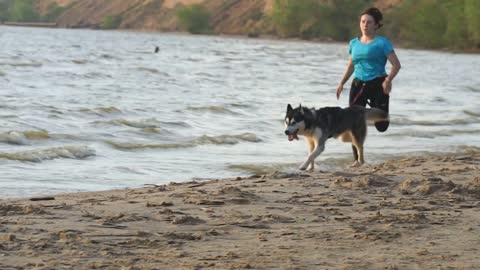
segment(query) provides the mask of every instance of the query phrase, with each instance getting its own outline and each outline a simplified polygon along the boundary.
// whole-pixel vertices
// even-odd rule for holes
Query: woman
[[[369,8],[361,13],[360,24],[361,36],[350,40],[348,65],[337,88],[336,95],[338,100],[344,86],[353,73],[354,79],[351,86],[349,100],[350,106],[355,105],[359,105],[365,107],[367,103],[372,107],[379,108],[387,112],[389,111],[389,97],[392,87],[392,82],[399,71],[401,67],[400,63],[389,40],[375,33],[382,26],[381,21],[383,18],[382,13],[376,8]],[[389,125],[389,121],[375,122],[376,129],[381,132],[386,131]],[[385,67],[387,60],[391,63],[392,67],[389,74],[386,73]],[[352,146],[353,152],[356,159],[357,154],[356,149]]]
[[[361,13],[360,22],[360,29],[362,34],[360,37],[352,39],[350,43],[348,64],[343,76],[337,88],[337,99],[338,99],[345,83],[346,83],[353,73],[354,77],[350,92],[350,105],[359,105],[365,107],[368,101],[370,106],[379,108],[388,112],[388,102],[393,80],[399,71],[401,67],[400,63],[389,40],[376,34],[376,31],[382,26],[381,21],[383,18],[382,13],[376,8],[370,8]],[[380,132],[384,132],[388,127],[388,122],[382,122],[375,125]],[[389,74],[386,73],[385,68],[387,59],[391,63],[392,67]]]

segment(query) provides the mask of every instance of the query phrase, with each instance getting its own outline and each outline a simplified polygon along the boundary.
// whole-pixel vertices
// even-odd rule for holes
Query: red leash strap
[[[363,92],[364,89],[366,85],[366,83],[363,83],[361,88],[359,92],[357,94],[353,100],[350,104],[350,106],[354,105]]]

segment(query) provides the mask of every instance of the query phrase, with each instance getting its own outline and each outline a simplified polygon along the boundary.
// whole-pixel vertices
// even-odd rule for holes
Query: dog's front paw
[[[309,164],[304,164],[306,163],[302,164],[299,168],[299,170],[305,171],[307,169],[308,165]]]

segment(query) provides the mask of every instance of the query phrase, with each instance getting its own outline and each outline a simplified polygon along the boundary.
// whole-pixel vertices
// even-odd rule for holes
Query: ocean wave
[[[88,63],[88,60],[84,59],[76,59],[71,61],[73,62],[71,63],[82,65]]]
[[[11,160],[31,162],[41,162],[45,160],[50,160],[62,158],[73,159],[83,159],[91,156],[95,156],[95,149],[91,148],[87,146],[65,146],[63,147],[57,147],[38,150],[25,151],[21,152],[11,153],[0,153],[0,158]]]
[[[91,79],[95,79],[114,78],[111,75],[103,73],[97,72],[89,72],[87,73],[79,75],[84,78]]]
[[[463,135],[474,134],[479,134],[480,130],[476,130],[454,129],[449,129],[449,130],[427,131],[422,130],[422,131],[417,130],[398,132],[394,133],[386,134],[386,136],[393,137],[409,137],[428,138],[432,139],[438,137],[444,137],[455,136],[465,134]]]
[[[136,69],[140,71],[148,72],[150,73],[157,74],[161,75],[165,77],[170,77],[169,73],[163,72],[155,68],[145,67],[137,67]]]
[[[468,91],[477,93],[480,92],[480,88],[479,87],[468,86],[464,88],[464,89]]]
[[[80,112],[84,113],[101,115],[110,114],[116,114],[121,113],[123,112],[119,109],[113,106],[109,106],[107,107],[97,107],[92,109],[90,108],[84,108],[80,109]]]
[[[164,125],[177,127],[181,127],[188,128],[192,126],[186,122],[182,121],[162,121],[161,123]]]
[[[152,118],[150,119],[131,120],[123,119],[117,119],[110,122],[116,125],[120,125],[143,129],[148,128],[159,128],[161,123],[157,120]]]
[[[290,173],[298,170],[298,166],[302,163],[300,159],[298,163],[283,163],[261,164],[233,164],[226,166],[230,169],[245,171],[249,173],[257,175],[261,175],[270,174],[278,172],[286,173]],[[346,157],[325,158],[318,162],[317,169],[320,165],[322,170],[329,169],[335,169],[347,167],[351,164],[351,156],[344,156]]]
[[[167,129],[170,128],[174,130],[180,127],[185,128],[192,127],[188,123],[179,121],[180,122],[170,121],[163,122],[155,118],[146,119],[130,120],[121,118],[107,121],[96,121],[91,124],[98,126],[125,126],[138,129],[144,132],[149,133],[172,133]]]
[[[205,72],[198,72],[194,74],[195,76],[204,77],[211,77],[215,78],[217,77],[216,74],[209,73]]]
[[[469,116],[476,117],[480,117],[480,112],[475,112],[467,110],[465,110],[462,112]]]
[[[241,142],[257,142],[261,141],[255,134],[251,133],[245,133],[237,135],[230,135],[210,136],[204,135],[189,141],[184,142],[156,144],[157,143],[146,143],[124,142],[120,142],[108,140],[104,142],[119,150],[130,150],[153,149],[171,149],[188,148],[195,147],[201,145],[206,145],[210,144],[217,145],[232,145],[237,144]]]
[[[282,164],[269,164],[265,165],[259,164],[234,164],[226,166],[230,169],[245,171],[252,174],[257,175],[264,175],[273,173],[279,171],[284,171],[290,168],[297,166],[297,164],[289,163],[286,163]]]
[[[100,57],[100,58],[107,59],[121,59],[117,57],[110,54],[103,53],[105,54],[101,54]]]
[[[40,67],[44,65],[42,63],[34,62],[26,63],[25,61],[24,63],[20,62],[8,63],[10,62],[0,62],[0,66],[4,66],[19,67]]]
[[[190,106],[186,108],[186,109],[190,111],[201,112],[209,112],[220,113],[239,114],[229,109],[224,106],[220,105],[211,105],[209,106]]]
[[[469,145],[461,145],[463,146],[458,146],[457,149],[459,151],[462,153],[471,154],[475,154],[480,153],[480,147]]]
[[[258,142],[262,141],[255,135],[257,134],[249,133],[242,133],[244,134],[234,135],[230,135],[210,136],[204,135],[194,140],[195,145],[196,144],[216,144],[220,145],[227,144],[236,144],[242,141],[253,142]]]
[[[185,148],[194,147],[195,145],[196,144],[185,142],[187,143],[181,143],[159,144],[144,143],[122,142],[118,142],[114,141],[108,140],[104,142],[117,149],[120,150],[131,150],[152,149],[174,149]]]
[[[461,125],[465,125],[469,124],[478,123],[478,119],[469,118],[465,119],[461,119],[441,120],[413,120],[406,118],[397,118],[391,120],[391,123],[400,126],[410,126],[414,125],[421,126],[440,126]]]
[[[29,139],[30,140],[43,139],[47,139],[51,137],[47,131],[38,131],[32,130],[34,131],[12,131],[4,132],[0,133],[0,142],[8,143],[9,144],[24,145],[28,144]]]

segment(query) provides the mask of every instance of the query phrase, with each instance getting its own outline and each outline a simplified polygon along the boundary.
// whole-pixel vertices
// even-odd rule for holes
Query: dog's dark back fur
[[[348,129],[354,128],[358,125],[365,126],[365,108],[358,106],[353,106],[348,108],[332,107],[324,107],[317,110],[313,109],[316,115],[314,116],[312,110],[305,110],[305,117],[306,129],[310,129],[312,127],[320,127],[324,131],[329,131],[328,137],[335,137],[342,133]]]

